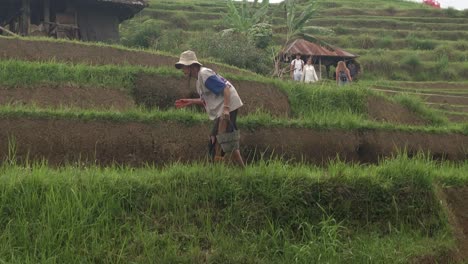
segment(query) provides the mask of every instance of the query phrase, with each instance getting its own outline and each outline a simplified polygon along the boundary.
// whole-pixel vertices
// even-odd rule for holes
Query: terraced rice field
[[[320,11],[311,24],[332,27],[338,35],[321,37],[361,55],[364,74],[351,86],[338,89],[333,81],[325,80],[312,86],[272,78],[203,58],[201,62],[227,77],[236,87],[245,104],[240,113],[241,150],[248,164],[244,170],[226,164],[212,164],[207,158],[207,144],[211,123],[200,108],[174,109],[175,99],[197,96],[193,84],[172,66],[178,59],[177,53],[80,42],[0,37],[0,212],[0,261],[10,263],[289,263],[461,263],[468,261],[467,172],[468,144],[468,90],[466,64],[466,13],[430,9],[404,1],[366,1],[358,9],[354,1],[319,1]],[[197,34],[208,27],[215,30],[222,29],[220,21],[226,12],[225,1],[153,1],[148,8],[134,18],[136,24],[150,16],[171,31],[174,19],[186,18],[191,22],[184,26],[187,34]],[[272,11],[278,41],[283,40],[280,11]],[[405,64],[406,57],[417,54],[421,65]],[[450,51],[442,61],[438,53],[448,47]],[[421,42],[431,31],[434,38]],[[390,44],[378,42],[386,36]]]

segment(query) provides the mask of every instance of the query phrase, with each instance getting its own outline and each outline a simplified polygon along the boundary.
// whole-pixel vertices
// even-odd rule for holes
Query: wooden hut
[[[339,48],[328,45],[321,45],[308,41],[304,39],[296,39],[288,44],[284,50],[279,54],[281,61],[285,62],[289,62],[294,59],[296,54],[300,54],[302,59],[306,61],[308,57],[313,57],[313,64],[319,64],[319,77],[321,80],[322,74],[322,65],[325,65],[327,70],[327,77],[329,74],[329,69],[331,65],[336,66],[339,61],[348,61],[353,60],[359,56],[354,54],[353,54]]]
[[[59,38],[80,39],[86,41],[98,41],[114,43],[119,41],[119,24],[123,21],[130,18],[147,6],[147,0],[0,0],[0,26],[5,31],[9,31],[24,36],[32,35],[45,36],[51,36]]]

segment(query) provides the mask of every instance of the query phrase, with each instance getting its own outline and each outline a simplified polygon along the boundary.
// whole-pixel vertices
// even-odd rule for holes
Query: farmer
[[[243,104],[234,86],[228,81],[219,75],[211,69],[204,67],[197,59],[196,54],[189,50],[182,53],[179,60],[174,66],[178,69],[182,69],[185,76],[197,78],[196,85],[196,89],[201,98],[182,99],[176,100],[175,104],[176,108],[182,108],[194,104],[199,105],[203,105],[210,119],[213,120],[213,128],[210,135],[210,149],[215,148],[214,161],[223,160],[223,153],[219,145],[216,141],[216,135],[224,133],[230,133],[237,129],[236,121],[238,110]],[[231,154],[231,160],[236,164],[242,167],[245,166],[241,155],[239,149],[234,149]]]

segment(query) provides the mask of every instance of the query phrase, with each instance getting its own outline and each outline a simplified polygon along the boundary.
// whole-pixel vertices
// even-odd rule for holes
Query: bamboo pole
[[[44,18],[44,27],[47,34],[49,33],[50,13],[50,0],[44,0],[44,8],[43,12]]]
[[[0,30],[9,34],[16,37],[20,37],[20,36],[14,33],[9,30],[8,30],[5,28],[0,26]]]
[[[319,80],[322,80],[322,68],[321,57],[319,57]]]
[[[22,0],[22,8],[20,24],[20,34],[24,36],[29,34],[30,18],[30,0]]]

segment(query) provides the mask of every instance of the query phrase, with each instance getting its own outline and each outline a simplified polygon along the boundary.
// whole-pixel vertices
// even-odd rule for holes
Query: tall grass
[[[44,164],[32,164],[26,167],[4,165],[0,167],[0,230],[0,260],[10,263],[172,263],[176,262],[191,263],[268,263],[353,262],[406,263],[414,256],[447,250],[453,243],[444,213],[432,187],[438,179],[438,173],[448,167],[423,158],[410,159],[404,155],[380,164],[367,167],[334,162],[326,168],[310,167],[303,165],[293,166],[283,162],[272,161],[249,166],[244,170],[201,164],[184,165],[176,164],[163,168],[147,168],[135,169],[123,167],[94,168],[68,167],[52,169]],[[467,184],[466,165],[451,164],[449,170],[463,177],[457,184]]]
[[[428,120],[434,125],[440,126],[441,125],[445,125],[448,123],[448,119],[443,115],[434,109],[427,107],[419,97],[411,96],[404,94],[399,94],[395,96],[394,95],[393,100],[405,106],[412,111],[422,117],[426,120]]]

